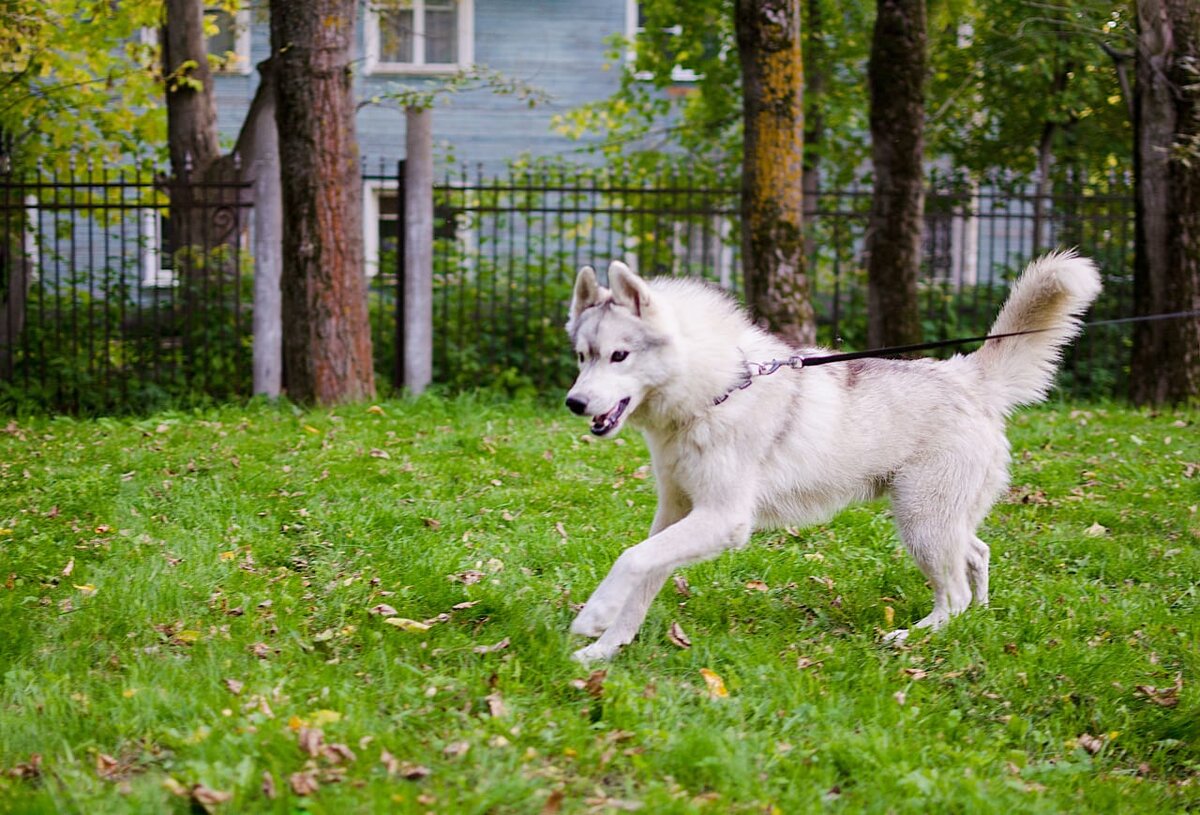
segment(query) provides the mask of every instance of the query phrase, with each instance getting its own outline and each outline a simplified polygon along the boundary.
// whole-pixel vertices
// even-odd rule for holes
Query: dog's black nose
[[[586,410],[586,402],[576,397],[568,396],[566,400],[566,404],[567,408],[577,415],[583,415]]]

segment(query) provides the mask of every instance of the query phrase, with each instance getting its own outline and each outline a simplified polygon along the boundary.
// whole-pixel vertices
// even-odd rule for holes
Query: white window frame
[[[234,14],[234,24],[236,28],[233,53],[235,58],[232,63],[218,69],[216,73],[224,75],[249,75],[253,69],[251,50],[251,13],[249,8],[241,7]],[[205,7],[205,15],[210,14],[220,9]]]
[[[178,277],[175,270],[162,268],[162,212],[155,208],[143,208],[140,212],[139,229],[141,252],[141,287],[146,288],[170,288],[178,285]]]
[[[237,29],[235,38],[234,61],[230,64],[214,70],[217,75],[250,75],[253,70],[251,47],[251,12],[249,8],[240,8],[234,15]],[[157,28],[143,27],[139,32],[139,41],[144,45],[160,45],[160,34]],[[204,14],[210,14],[219,9],[205,7]]]
[[[645,29],[638,25],[638,0],[626,0],[626,27],[625,36],[629,46],[626,57],[630,64],[636,64],[636,45],[639,34],[643,33]],[[691,69],[676,65],[671,68],[671,81],[678,83],[692,83],[701,79],[702,75]],[[636,71],[634,77],[641,81],[651,81],[654,77],[650,71]],[[663,31],[677,36],[682,33],[682,26],[677,24]]]
[[[380,200],[384,194],[399,196],[398,184],[394,181],[376,180],[364,181],[363,215],[364,265],[368,281],[379,275],[379,220],[381,211]],[[466,271],[473,274],[475,269],[474,252],[476,245],[476,230],[464,224],[460,220],[455,226],[455,233]],[[399,267],[403,265],[404,260],[401,256],[398,260]],[[397,274],[403,270],[398,267]]]
[[[387,6],[381,7],[369,1],[364,17],[365,73],[374,74],[444,75],[469,67],[474,63],[474,0],[456,0],[458,8],[458,62],[452,63],[426,64],[424,58],[425,0],[410,0],[406,7],[412,9],[414,24],[413,62],[407,63],[383,61],[381,57],[380,28],[380,13],[392,10]]]

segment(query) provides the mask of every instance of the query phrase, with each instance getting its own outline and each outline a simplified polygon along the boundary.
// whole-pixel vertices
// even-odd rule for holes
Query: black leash
[[[746,378],[722,395],[713,399],[713,404],[718,405],[726,401],[734,391],[748,388],[756,377],[770,375],[783,368],[798,369],[867,358],[888,358],[920,351],[924,351],[1046,332],[1056,329],[1047,328],[963,338],[956,338],[922,343],[808,357],[796,355],[783,360],[773,359],[762,363],[747,362]],[[1087,328],[1175,319],[1200,316],[1200,309],[1151,315],[1098,320],[1082,324],[1081,328]]]

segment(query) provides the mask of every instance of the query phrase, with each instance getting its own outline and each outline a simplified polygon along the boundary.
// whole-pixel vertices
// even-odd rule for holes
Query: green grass
[[[685,570],[689,599],[667,586],[637,640],[585,688],[589,671],[569,661],[571,605],[582,602],[622,548],[640,540],[653,514],[654,494],[641,439],[589,443],[582,420],[535,406],[433,398],[310,412],[263,405],[130,420],[18,419],[0,434],[0,811],[185,812],[193,784],[233,796],[213,811],[512,813],[611,811],[640,802],[643,812],[1158,812],[1200,806],[1200,514],[1200,437],[1197,413],[1061,406],[1023,413],[1012,422],[1014,491],[992,511],[980,535],[992,546],[992,607],[959,616],[942,632],[894,649],[879,644],[889,607],[898,626],[927,614],[932,599],[922,577],[898,545],[883,503],[851,509],[826,526],[757,535],[751,548]],[[324,743],[346,745],[355,758],[319,750],[302,751],[299,728],[321,729]],[[409,632],[368,611],[382,602],[431,628]],[[383,753],[430,771],[415,781],[388,773]],[[729,697],[709,697],[701,668],[722,676]],[[288,778],[307,771],[320,789],[297,796]],[[677,621],[694,644],[684,651],[666,637]],[[264,772],[274,782],[276,798],[263,793]]]

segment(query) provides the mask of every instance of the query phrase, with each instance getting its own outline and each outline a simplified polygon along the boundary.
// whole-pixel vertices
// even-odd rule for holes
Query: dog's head
[[[598,436],[607,436],[619,430],[626,418],[634,413],[664,376],[661,354],[670,341],[663,327],[660,307],[647,284],[623,263],[613,261],[608,272],[610,288],[600,287],[592,267],[583,267],[577,276],[567,329],[581,370],[566,399],[566,405],[575,414],[592,416],[591,432]]]

